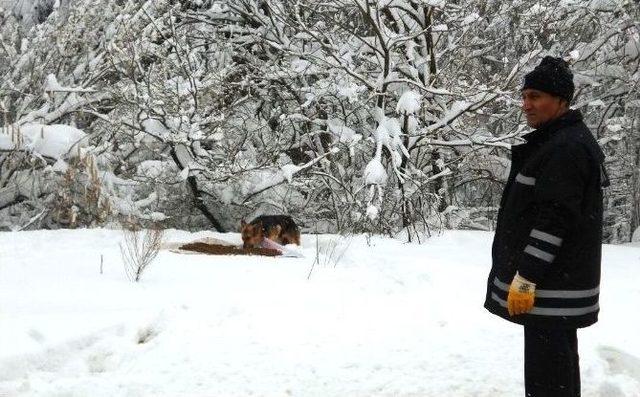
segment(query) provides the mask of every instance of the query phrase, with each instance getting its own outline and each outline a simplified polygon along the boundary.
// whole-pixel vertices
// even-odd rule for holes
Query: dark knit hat
[[[562,59],[549,56],[545,56],[537,67],[532,71],[524,76],[524,84],[521,90],[528,89],[535,89],[566,99],[569,103],[573,97],[574,91],[573,75],[569,68],[569,64]]]

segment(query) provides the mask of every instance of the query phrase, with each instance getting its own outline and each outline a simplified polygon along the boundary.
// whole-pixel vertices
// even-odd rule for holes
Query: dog
[[[300,230],[292,218],[287,215],[262,215],[247,223],[243,219],[241,222],[241,232],[244,248],[256,247],[260,247],[265,237],[281,245],[293,244],[300,245]]]

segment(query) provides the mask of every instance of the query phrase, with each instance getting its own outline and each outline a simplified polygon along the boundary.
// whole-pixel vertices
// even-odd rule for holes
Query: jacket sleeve
[[[536,283],[540,282],[551,267],[561,250],[567,234],[571,233],[580,216],[585,188],[590,172],[590,159],[586,149],[579,143],[560,143],[554,147],[548,158],[542,165],[536,179],[534,191],[533,221],[528,240],[517,264],[519,274],[526,279]]]

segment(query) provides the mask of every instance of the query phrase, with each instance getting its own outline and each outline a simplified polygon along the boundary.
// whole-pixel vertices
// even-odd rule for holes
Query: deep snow
[[[302,258],[230,257],[179,254],[163,250],[138,284],[127,281],[118,245],[123,236],[116,230],[0,232],[0,396],[105,396],[352,396],[446,396],[507,397],[523,395],[522,366],[522,329],[489,314],[482,307],[490,261],[491,232],[452,231],[415,245],[388,238],[343,237],[303,235]],[[637,308],[640,301],[640,246],[604,246],[600,323],[579,332],[584,397],[640,397],[640,347]],[[165,239],[172,242],[188,242],[207,235],[240,243],[239,234],[191,233],[171,230]],[[105,262],[100,275],[101,254]],[[318,250],[319,263],[313,264]]]

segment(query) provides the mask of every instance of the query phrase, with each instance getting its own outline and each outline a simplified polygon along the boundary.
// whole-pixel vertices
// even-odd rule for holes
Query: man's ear
[[[560,103],[563,109],[569,109],[570,105],[569,101],[564,98],[560,98],[559,96]]]

